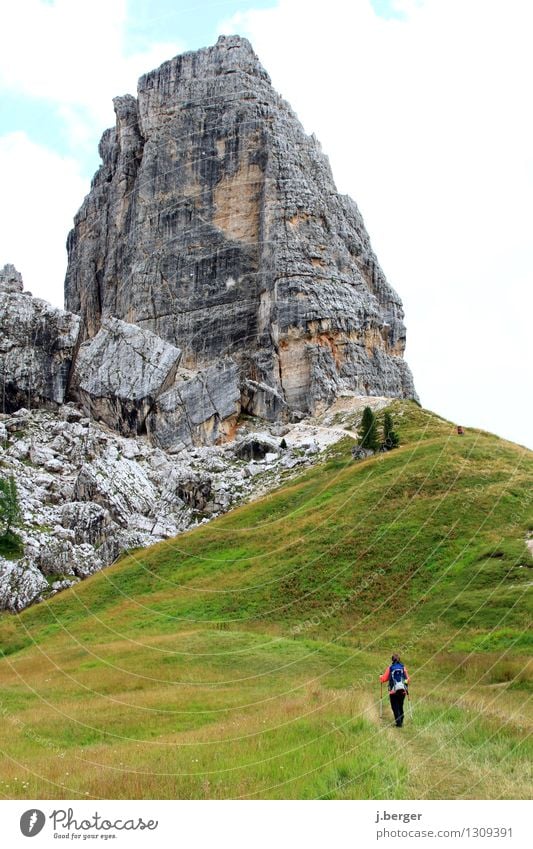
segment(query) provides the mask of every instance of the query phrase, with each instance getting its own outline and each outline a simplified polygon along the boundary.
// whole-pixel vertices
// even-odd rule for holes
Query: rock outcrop
[[[77,355],[71,381],[72,394],[92,417],[105,423],[127,436],[145,431],[145,420],[158,396],[174,383],[181,354],[180,350],[149,331],[113,318],[105,319],[96,337],[82,345]]]
[[[87,414],[124,434],[133,436],[148,432],[154,444],[175,452],[194,444],[212,444],[224,440],[233,432],[240,409],[240,393],[237,365],[229,359],[221,360],[203,371],[191,374],[188,370],[178,370],[181,350],[150,331],[114,318],[104,320],[96,336],[82,344],[77,355],[71,378],[71,396],[81,404]]]
[[[16,612],[31,604],[47,598],[112,563],[125,550],[147,546],[205,522],[258,493],[280,484],[282,475],[313,461],[314,453],[306,455],[297,437],[293,450],[289,432],[285,435],[289,446],[281,450],[279,435],[255,432],[252,419],[241,425],[235,442],[218,446],[186,446],[176,455],[151,445],[147,437],[125,437],[83,415],[72,403],[51,409],[20,409],[10,415],[0,414],[0,477],[15,477],[23,518],[16,530],[22,541],[23,553],[13,561],[0,556],[0,608]]]
[[[46,302],[23,292],[22,277],[12,265],[6,265],[0,275],[0,410],[7,412],[15,411],[20,407],[33,407],[45,404],[57,405],[63,403],[66,397],[70,369],[79,334],[80,317],[53,307]]]
[[[7,293],[23,293],[23,281],[22,276],[12,264],[5,264],[2,270],[0,270],[0,292]]]
[[[181,350],[147,329],[113,318],[105,319],[95,337],[78,345],[80,322],[79,316],[55,308],[23,291],[22,276],[11,266],[7,266],[9,279],[0,275],[0,347],[1,411],[8,413],[22,408],[57,407],[69,400],[75,401],[81,409],[71,409],[69,415],[74,419],[86,416],[103,423],[124,436],[136,436],[147,433],[154,444],[176,454],[186,447],[224,442],[233,435],[241,408],[241,395],[238,365],[229,358],[220,359],[215,364],[197,372],[180,368]]]
[[[147,419],[147,430],[153,442],[161,447],[170,451],[179,451],[185,446],[217,443],[227,441],[234,434],[241,405],[238,367],[230,358],[217,361],[214,365],[193,375],[180,374],[173,386],[159,396]]]
[[[312,413],[332,402],[343,391],[394,397],[415,397],[412,377],[404,360],[405,334],[401,301],[386,280],[374,254],[358,208],[352,200],[337,193],[328,162],[315,138],[306,136],[292,109],[277,95],[247,40],[222,36],[214,47],[176,57],[139,80],[138,95],[115,98],[116,127],[105,132],[99,145],[103,161],[68,239],[69,261],[65,285],[66,307],[81,315],[83,338],[96,337],[104,321],[117,317],[151,331],[182,351],[181,365],[195,373],[209,369],[228,357],[238,366],[240,404],[245,411],[272,420]],[[187,404],[170,395],[159,402],[167,422],[160,438],[166,443],[174,423],[182,434]]]

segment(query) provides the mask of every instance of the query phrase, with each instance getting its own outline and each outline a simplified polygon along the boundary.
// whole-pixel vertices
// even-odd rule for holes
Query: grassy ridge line
[[[350,622],[378,615],[381,627],[392,619],[386,600],[394,595],[403,613],[412,609],[415,620],[438,620],[444,611],[448,624],[463,625],[483,603],[496,583],[503,585],[499,596],[472,626],[483,630],[498,621],[527,582],[529,557],[523,540],[528,529],[527,492],[532,479],[530,453],[481,432],[460,438],[450,436],[450,425],[409,404],[397,402],[402,438],[414,440],[395,452],[356,464],[350,463],[349,439],[337,446],[326,463],[308,470],[296,481],[257,502],[242,507],[204,527],[124,558],[120,563],[46,603],[24,612],[16,621],[0,622],[0,637],[6,650],[15,650],[19,641],[48,639],[65,627],[85,640],[94,638],[94,627],[114,635],[163,633],[204,622],[232,627],[254,622],[276,624],[281,632],[304,625],[307,634],[337,631],[339,620]],[[522,608],[513,614],[508,626],[521,628],[525,620]],[[309,622],[318,616],[318,626]]]

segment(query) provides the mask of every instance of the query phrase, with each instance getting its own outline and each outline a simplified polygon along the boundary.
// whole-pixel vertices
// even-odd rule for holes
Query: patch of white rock
[[[252,419],[241,426],[236,441],[222,446],[190,447],[174,455],[150,444],[146,437],[126,438],[88,417],[74,404],[66,404],[54,410],[22,408],[9,415],[0,415],[0,476],[15,476],[22,513],[21,527],[17,529],[23,543],[24,555],[13,561],[0,556],[0,609],[16,611],[47,598],[114,562],[123,552],[167,539],[216,517],[242,501],[249,500],[279,485],[283,476],[317,459],[321,445],[311,437],[305,442],[299,429],[292,445],[289,426],[261,424],[262,432],[255,433]]]

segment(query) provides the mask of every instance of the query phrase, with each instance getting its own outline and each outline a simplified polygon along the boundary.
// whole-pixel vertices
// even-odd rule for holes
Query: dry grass
[[[5,657],[0,662],[0,745],[3,751],[0,791],[7,798],[520,798],[530,796],[531,664],[527,656],[531,558],[523,541],[531,526],[531,456],[526,450],[478,432],[456,439],[450,424],[408,403],[393,406],[403,444],[398,451],[357,464],[350,462],[350,439],[330,450],[327,461],[271,495],[186,535],[125,558],[121,563],[17,617],[0,618],[0,638]],[[401,731],[391,727],[389,707],[379,721],[377,678],[393,646],[403,653],[413,676],[414,715]]]

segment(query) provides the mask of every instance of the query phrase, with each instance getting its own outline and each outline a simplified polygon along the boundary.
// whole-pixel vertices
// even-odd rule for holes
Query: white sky
[[[530,365],[532,244],[533,126],[531,105],[533,4],[524,0],[388,0],[401,17],[378,17],[369,0],[282,0],[270,10],[253,11],[253,0],[249,10],[220,25],[220,31],[247,34],[277,88],[295,109],[307,130],[316,134],[329,157],[339,189],[352,195],[361,209],[381,266],[404,302],[408,332],[407,355],[423,405],[467,426],[478,426],[533,447]],[[135,78],[184,47],[178,25],[140,55],[127,55],[124,36],[128,10],[123,0],[56,0],[19,0],[3,18],[0,84],[8,93],[53,103],[57,120],[62,120],[71,143],[69,156],[15,129],[0,136],[0,263],[15,262],[31,292],[62,304],[66,235],[88,185],[84,167],[87,143],[112,121],[111,97],[135,89]],[[188,14],[201,14],[200,1]],[[212,18],[217,3],[207,3]]]

